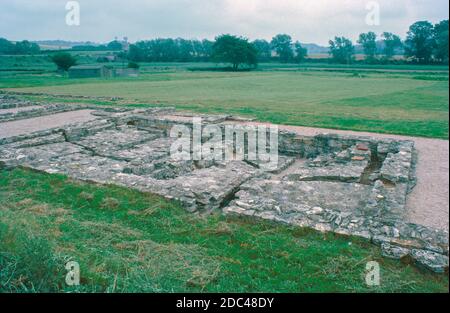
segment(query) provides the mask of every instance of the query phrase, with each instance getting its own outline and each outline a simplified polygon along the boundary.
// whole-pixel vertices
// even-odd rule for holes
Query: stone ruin
[[[170,148],[175,139],[169,136],[170,129],[175,125],[183,124],[192,128],[192,116],[167,108],[138,109],[58,104],[36,104],[8,94],[0,94],[0,167],[22,166],[49,173],[61,173],[80,180],[106,184],[115,184],[157,194],[177,201],[190,212],[204,213],[221,210],[224,214],[264,219],[326,232],[363,237],[381,246],[384,256],[398,259],[407,257],[435,272],[445,272],[448,268],[448,232],[410,223],[406,219],[406,198],[415,185],[415,169],[417,157],[413,142],[365,137],[324,134],[304,137],[294,132],[279,131],[279,166],[271,172],[264,171],[256,161],[179,161],[171,159]],[[231,116],[203,116],[203,123],[221,126],[246,123],[244,119]],[[74,112],[85,115],[85,120],[75,123],[70,116]],[[33,131],[22,131],[20,125],[27,125]],[[49,117],[43,125],[38,118]]]

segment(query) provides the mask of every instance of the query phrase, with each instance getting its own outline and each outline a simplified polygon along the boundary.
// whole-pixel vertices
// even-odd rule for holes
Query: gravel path
[[[0,123],[0,138],[10,137],[29,133],[63,126],[64,125],[81,122],[85,122],[98,118],[90,114],[94,110],[76,110],[78,111],[73,111],[31,118],[8,122]]]
[[[414,141],[418,154],[417,177],[417,184],[407,199],[407,220],[410,222],[441,229],[449,230],[449,141],[445,140],[403,136],[397,135],[349,131],[304,127],[278,125],[279,129],[282,129],[296,132],[302,135],[311,136],[323,133],[330,133],[345,134],[365,136],[372,136],[378,138],[391,138],[409,140]],[[264,123],[255,123],[258,124],[268,124]]]

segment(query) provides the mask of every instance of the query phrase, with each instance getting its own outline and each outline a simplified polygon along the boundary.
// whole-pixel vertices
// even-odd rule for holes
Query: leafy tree
[[[70,67],[74,66],[76,63],[76,59],[69,53],[61,52],[63,53],[57,53],[52,56],[51,59],[57,66],[59,70],[68,71]]]
[[[376,44],[377,35],[373,32],[369,32],[367,33],[363,33],[359,35],[359,38],[358,43],[363,46],[364,53],[366,57],[366,60],[373,62],[374,61],[377,49],[377,42]]]
[[[128,59],[128,53],[125,51],[120,51],[115,53],[114,53],[116,61],[117,60],[123,60],[121,61]]]
[[[129,62],[128,64],[128,68],[133,69],[139,69],[140,67],[140,65],[136,62]]]
[[[193,59],[192,58],[195,52],[194,50],[194,46],[191,40],[187,40],[180,38],[176,39],[176,44],[178,48],[177,57],[177,61],[184,62],[188,62]]]
[[[392,33],[388,32],[384,32],[382,35],[384,46],[383,53],[386,59],[390,59],[394,56],[396,49],[400,49],[403,45],[401,40],[400,37]]]
[[[259,39],[252,42],[257,51],[257,56],[259,61],[269,61],[272,56],[271,52],[272,54],[271,46],[269,42],[263,39]]]
[[[181,42],[173,39],[165,39],[159,38],[154,40],[146,41],[140,41],[135,44],[130,46],[128,57],[132,61],[141,62],[139,61],[155,62],[178,61],[179,55],[179,46],[177,45]]]
[[[164,62],[171,61],[177,61],[179,57],[179,46],[176,41],[176,40],[169,38],[167,39],[157,39],[153,44],[154,57],[156,58],[156,61],[160,61]]]
[[[307,49],[303,47],[299,41],[296,41],[294,45],[295,53],[295,60],[299,63],[305,60],[305,59],[307,55]]]
[[[8,55],[9,54],[15,54],[15,45],[11,42],[6,39],[2,38],[0,38],[0,54]]]
[[[257,66],[257,51],[255,47],[244,38],[230,35],[221,35],[216,38],[216,41],[213,46],[213,51],[212,55],[215,60],[220,62],[231,63],[233,70],[237,70],[241,64],[245,64],[249,66]]]
[[[191,59],[195,59],[200,58],[203,54],[203,46],[201,41],[199,40],[193,40],[191,41],[193,52],[193,54]]]
[[[212,47],[214,43],[214,42],[205,39],[201,41],[199,40],[192,40],[191,43],[193,48],[193,52],[191,56],[190,61],[209,61],[211,56],[212,51]]]
[[[146,60],[144,50],[138,45],[140,44],[131,44],[129,48],[128,55],[128,59],[135,62],[139,62],[144,61]]]
[[[426,21],[419,21],[410,26],[405,43],[405,51],[407,56],[411,57],[420,63],[428,63],[431,61],[434,47],[435,46],[434,35],[434,27],[430,22]]]
[[[22,41],[15,44],[15,50],[16,54],[34,54],[39,53],[40,49],[39,45],[30,42],[26,40]]]
[[[435,46],[434,55],[437,60],[443,63],[449,63],[449,20],[444,20],[434,26],[434,32],[433,37],[434,35]]]
[[[107,46],[107,49],[110,50],[115,51],[119,51],[123,49],[123,47],[122,45],[119,41],[115,40],[110,42],[109,42]]]
[[[273,50],[274,49],[276,52],[281,62],[286,63],[292,61],[294,55],[292,47],[292,40],[291,36],[284,34],[279,34],[272,38],[271,45]]]
[[[203,60],[209,60],[211,57],[213,52],[213,48],[214,42],[206,39],[202,40],[202,56]]]
[[[335,62],[345,64],[350,64],[353,60],[354,51],[354,47],[352,41],[344,37],[335,37],[335,39],[329,41],[330,46],[329,48],[329,52]]]
[[[32,43],[26,40],[20,42],[14,43],[7,40],[3,38],[0,38],[0,54],[8,54],[12,55],[21,54],[36,54],[40,52],[40,47],[36,43]]]

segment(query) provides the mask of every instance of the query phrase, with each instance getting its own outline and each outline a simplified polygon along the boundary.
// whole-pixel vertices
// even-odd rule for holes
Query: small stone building
[[[79,66],[74,66],[70,68],[68,72],[69,76],[69,78],[94,78],[109,77],[113,76],[112,70],[103,65],[95,65],[91,66],[85,65],[81,65]]]
[[[123,77],[139,77],[139,69],[125,68],[119,68],[113,69],[108,67],[104,65],[82,65],[78,66],[74,66],[69,69],[69,78],[100,78]]]

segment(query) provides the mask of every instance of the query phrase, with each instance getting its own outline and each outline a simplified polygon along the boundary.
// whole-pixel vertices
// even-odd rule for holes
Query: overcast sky
[[[359,33],[371,30],[378,33],[389,31],[397,33],[404,37],[409,25],[418,20],[427,20],[435,22],[448,18],[449,0],[378,0],[380,11],[380,24],[371,26],[366,24],[366,16],[369,12],[366,7],[367,3],[375,1],[363,0],[79,0],[81,11],[80,26],[66,26],[66,0],[0,0],[0,36],[13,40],[26,40],[61,39],[75,41],[87,41],[106,42],[118,37],[128,36],[131,41],[161,37],[206,38],[213,39],[217,34],[228,33],[245,36],[251,39],[262,38],[269,39],[277,33],[289,33],[295,39],[307,43],[325,44],[335,35],[346,36],[355,40]]]

